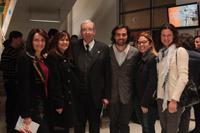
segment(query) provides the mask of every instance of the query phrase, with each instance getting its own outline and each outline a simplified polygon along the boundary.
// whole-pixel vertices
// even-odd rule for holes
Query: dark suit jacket
[[[90,94],[92,95],[92,99],[96,106],[99,107],[100,107],[102,103],[101,99],[105,98],[109,99],[110,81],[109,75],[110,70],[109,65],[109,47],[105,44],[101,42],[95,41],[94,47],[93,47],[91,51],[92,59],[92,63],[90,69],[88,73],[88,79]],[[77,77],[80,77],[80,69],[82,62],[81,63],[84,53],[85,55],[85,50],[83,42],[83,40],[82,39],[72,43],[72,48],[74,59],[75,64],[77,69],[76,70]],[[79,93],[78,89],[75,93]]]

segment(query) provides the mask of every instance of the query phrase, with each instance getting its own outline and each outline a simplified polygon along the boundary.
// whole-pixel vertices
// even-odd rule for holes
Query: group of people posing
[[[112,31],[111,35],[112,47],[94,39],[96,32],[94,23],[89,20],[85,20],[80,27],[80,34],[82,39],[70,41],[70,35],[65,31],[57,32],[51,40],[51,48],[48,47],[49,39],[46,32],[41,29],[32,29],[29,33],[24,50],[21,46],[22,40],[22,33],[15,31],[11,33],[8,40],[4,42],[5,49],[2,54],[1,61],[1,69],[3,70],[4,86],[7,95],[6,108],[6,113],[7,133],[18,132],[14,130],[17,119],[20,115],[23,119],[23,123],[28,126],[33,121],[40,124],[37,133],[54,133],[58,130],[62,129],[64,133],[68,133],[69,129],[73,127],[75,133],[85,133],[86,124],[88,121],[90,133],[99,133],[102,108],[108,108],[110,121],[110,133],[130,133],[129,124],[133,111],[135,111],[140,124],[142,124],[142,133],[155,133],[155,129],[154,125],[157,118],[157,112],[158,112],[162,129],[162,133],[187,133],[189,128],[190,112],[191,107],[185,108],[179,105],[180,97],[184,89],[189,77],[193,78],[198,87],[200,83],[200,72],[196,69],[200,63],[200,53],[194,49],[200,47],[200,38],[198,36],[194,47],[191,43],[192,37],[182,36],[182,42],[178,41],[179,36],[177,30],[172,24],[164,24],[161,29],[159,38],[163,47],[157,53],[156,51],[153,40],[150,34],[146,32],[140,33],[136,40],[135,46],[130,45],[130,31],[128,27],[123,25],[117,25]],[[200,131],[199,105],[198,103],[195,107],[195,114],[196,126],[192,133],[196,133]],[[28,129],[24,129],[26,133]]]

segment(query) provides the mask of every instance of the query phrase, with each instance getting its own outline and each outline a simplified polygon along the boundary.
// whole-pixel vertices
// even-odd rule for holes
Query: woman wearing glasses
[[[139,58],[137,63],[136,74],[136,97],[135,101],[136,107],[136,115],[138,119],[142,126],[142,132],[145,133],[155,133],[155,129],[154,126],[156,118],[156,109],[155,102],[152,96],[156,89],[157,81],[156,63],[155,56],[156,58],[156,53],[154,47],[154,43],[152,38],[150,34],[146,32],[142,32],[139,36],[137,40],[137,47],[139,51]]]

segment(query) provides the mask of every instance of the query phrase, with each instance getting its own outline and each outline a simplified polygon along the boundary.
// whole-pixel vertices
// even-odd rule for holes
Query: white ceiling
[[[51,28],[57,28],[59,29],[62,23],[65,19],[67,15],[73,6],[76,0],[18,0],[15,8],[13,14],[10,24],[8,28],[8,33],[13,30],[17,30],[21,31],[24,35],[26,37],[29,31],[33,28],[42,28],[47,31]],[[53,20],[60,21],[60,23],[53,23],[35,22],[31,22],[30,19],[36,19],[49,20]]]

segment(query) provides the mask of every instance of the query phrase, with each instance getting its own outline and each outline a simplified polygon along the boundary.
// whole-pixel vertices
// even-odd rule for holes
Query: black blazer
[[[109,48],[106,44],[96,41],[95,42],[95,43],[91,53],[93,58],[91,67],[90,68],[88,76],[89,78],[89,89],[92,96],[93,101],[97,107],[100,107],[102,102],[101,100],[104,98],[110,99],[110,77],[109,56]],[[72,43],[72,48],[75,64],[77,69],[76,70],[77,77],[80,77],[80,65],[82,60],[81,60],[83,56],[81,55],[85,54],[85,50],[83,42],[83,40],[82,39]],[[76,93],[79,93],[79,91],[76,91]]]
[[[30,116],[35,115],[37,114],[33,114],[33,109],[35,113],[36,111],[40,105],[37,105],[40,103],[46,103],[46,99],[45,84],[43,80],[42,82],[41,76],[44,75],[39,65],[36,71],[34,64],[34,58],[30,56],[26,53],[24,53],[19,59],[19,61],[17,65],[17,78],[19,86],[19,101],[20,115],[23,117],[32,117]],[[42,104],[43,107],[42,107],[45,111],[46,107],[46,104]],[[38,74],[38,70],[37,72],[38,69],[39,70],[41,75]]]
[[[155,55],[150,51],[149,51],[142,56],[141,52],[137,63],[136,74],[136,83],[135,81],[136,87],[136,97],[138,100],[140,105],[144,107],[149,107],[153,105],[154,101],[152,97],[154,92],[157,88],[157,75],[156,64]]]

